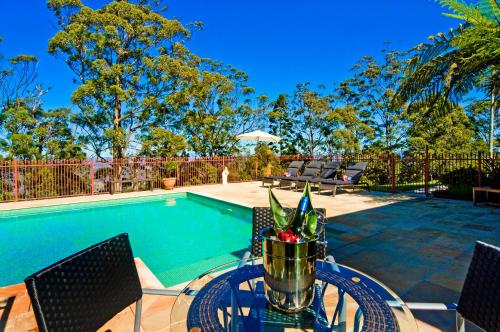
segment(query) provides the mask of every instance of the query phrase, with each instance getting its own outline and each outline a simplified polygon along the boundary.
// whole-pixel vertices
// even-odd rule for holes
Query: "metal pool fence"
[[[268,175],[281,175],[292,160],[306,160],[317,159],[342,161],[342,169],[346,168],[350,162],[365,161],[369,164],[364,174],[365,180],[369,182],[373,190],[391,192],[409,192],[428,195],[469,196],[472,186],[491,185],[500,186],[500,159],[498,155],[491,158],[480,154],[462,154],[458,155],[432,154],[425,152],[402,156],[392,155],[336,155],[316,157],[295,155],[278,157],[270,156],[262,156],[257,160],[254,156],[248,157],[176,158],[130,158],[119,160],[100,161],[90,160],[38,160],[34,161],[6,160],[0,162],[0,202],[99,194],[110,192],[111,181],[119,179],[132,180],[131,183],[123,183],[121,190],[136,190],[144,188],[146,184],[142,179],[151,179],[154,188],[161,188],[163,177],[176,177],[176,186],[187,186],[220,183],[224,167],[229,168],[229,182],[240,182],[249,181]]]

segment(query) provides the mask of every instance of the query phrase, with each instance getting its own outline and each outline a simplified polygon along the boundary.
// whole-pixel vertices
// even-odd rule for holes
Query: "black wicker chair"
[[[478,241],[476,243],[474,252],[462,290],[459,300],[458,305],[453,304],[431,303],[407,303],[408,307],[413,310],[456,310],[457,314],[457,331],[465,331],[464,319],[469,321],[481,328],[487,331],[500,331],[500,248]]]
[[[273,221],[272,216],[271,209],[267,207],[254,207],[253,210],[252,240],[251,247],[251,252],[252,256],[257,257],[262,257],[262,242],[259,238],[259,233],[263,228],[273,226]],[[325,244],[319,244],[317,251],[317,257],[320,259],[325,259],[326,256],[326,240],[324,226],[319,236],[319,241],[324,242]],[[324,208],[315,209],[317,213],[321,213],[324,217],[326,212]],[[287,213],[292,213],[296,209],[285,209]]]
[[[134,261],[129,239],[127,234],[122,234],[85,249],[46,268],[26,278],[25,282],[32,304],[38,326],[40,331],[95,331],[121,311],[135,302],[136,307],[134,331],[140,331],[142,294],[150,294],[175,296],[180,292],[161,289],[142,289]]]

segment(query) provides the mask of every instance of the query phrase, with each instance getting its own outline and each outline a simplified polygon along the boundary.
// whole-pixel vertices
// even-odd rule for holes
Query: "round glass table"
[[[234,261],[212,269],[190,282],[176,299],[171,312],[170,322],[172,331],[267,331],[286,331],[290,330],[315,331],[418,331],[415,319],[402,300],[391,290],[375,279],[354,269],[329,261],[317,260],[317,267],[314,299],[312,304],[302,312],[294,314],[288,314],[272,308],[265,299],[263,279],[264,271],[261,259],[250,259],[243,261]]]

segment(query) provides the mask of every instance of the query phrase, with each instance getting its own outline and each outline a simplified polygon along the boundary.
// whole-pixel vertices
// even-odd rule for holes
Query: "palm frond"
[[[430,37],[431,43],[415,46],[416,55],[408,63],[405,73],[405,78],[398,91],[401,97],[410,102],[441,103],[440,98],[448,99],[452,103],[457,103],[472,90],[476,89],[487,90],[481,82],[484,77],[492,67],[497,67],[500,62],[500,30],[495,21],[498,17],[499,7],[495,1],[487,0],[478,0],[482,2],[475,7],[460,0],[439,0],[438,2],[451,11],[450,16],[462,18],[466,16],[466,24],[455,29],[451,29],[448,33],[440,33]],[[489,88],[491,92],[491,83]]]
[[[450,17],[460,19],[472,24],[477,25],[491,25],[493,22],[489,19],[487,15],[484,15],[482,11],[476,6],[470,5],[465,2],[461,0],[437,0],[441,5],[442,7],[446,8],[452,12],[450,13],[444,13],[444,15]],[[489,3],[487,8],[490,8]]]
[[[500,4],[495,0],[480,0],[478,4],[478,8],[481,12],[484,15],[489,19],[498,25],[500,22]]]

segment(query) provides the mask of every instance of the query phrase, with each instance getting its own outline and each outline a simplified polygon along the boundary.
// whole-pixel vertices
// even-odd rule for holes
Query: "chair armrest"
[[[142,290],[143,294],[157,295],[172,296],[176,296],[180,294],[181,292],[180,290],[176,290],[158,289],[153,289],[143,288]]]
[[[409,302],[405,302],[405,303],[409,309],[414,310],[430,310],[435,311],[439,310],[443,311],[452,310],[456,310],[457,306],[457,304],[453,303],[448,304],[446,303],[433,303]]]

